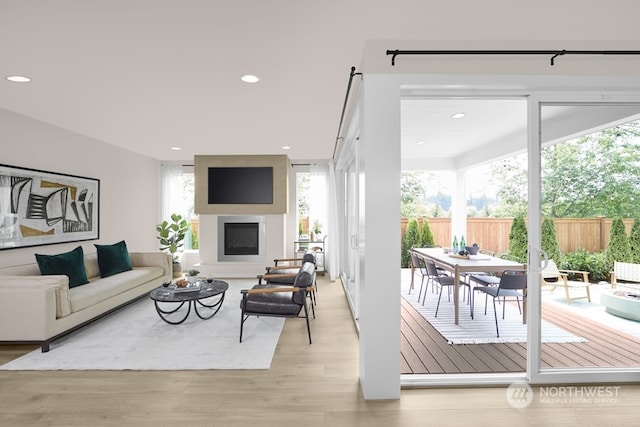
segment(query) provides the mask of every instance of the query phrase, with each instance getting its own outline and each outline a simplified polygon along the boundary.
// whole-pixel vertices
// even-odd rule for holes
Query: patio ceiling
[[[477,98],[440,98],[408,97],[401,100],[401,134],[402,166],[404,170],[455,170],[490,162],[526,151],[527,136],[526,132],[527,106],[526,98],[483,99]],[[640,115],[640,105],[623,106],[619,105],[598,106],[590,105],[548,105],[542,109],[543,129],[543,142],[555,143],[617,124],[637,119]],[[465,113],[463,118],[451,118],[454,113]]]

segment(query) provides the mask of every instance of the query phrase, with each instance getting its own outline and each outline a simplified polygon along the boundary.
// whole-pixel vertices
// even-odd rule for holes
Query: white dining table
[[[482,255],[470,258],[451,253],[446,253],[444,248],[414,248],[414,251],[423,256],[434,261],[436,265],[452,273],[455,279],[454,292],[455,320],[455,324],[459,324],[459,293],[461,273],[480,272],[491,272],[500,273],[509,270],[527,270],[524,264],[513,261],[486,255]],[[523,309],[523,319],[527,318]]]

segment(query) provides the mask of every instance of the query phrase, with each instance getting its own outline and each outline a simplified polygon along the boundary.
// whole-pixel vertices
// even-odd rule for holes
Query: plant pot
[[[173,272],[172,276],[174,279],[182,276],[182,271],[181,264],[178,262],[173,262],[172,267]]]
[[[187,279],[189,283],[193,284],[197,282],[198,281],[198,277],[196,276],[187,276]]]

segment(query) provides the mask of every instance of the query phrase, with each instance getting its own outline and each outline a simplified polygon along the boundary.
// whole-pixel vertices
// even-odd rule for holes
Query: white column
[[[395,225],[400,223],[400,88],[396,79],[378,75],[365,75],[363,85],[360,145],[361,181],[365,183],[359,191],[365,195],[360,204],[361,226],[360,245],[361,255],[359,339],[360,349],[360,382],[365,399],[399,399],[400,393],[400,227]]]
[[[454,187],[452,195],[451,216],[451,236],[457,236],[458,242],[463,234],[467,239],[466,224],[467,217],[466,212],[466,172],[463,170],[455,170]]]

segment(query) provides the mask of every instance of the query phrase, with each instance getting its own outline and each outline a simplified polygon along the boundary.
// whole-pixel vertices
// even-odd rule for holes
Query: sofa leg
[[[50,343],[47,341],[46,341],[41,344],[41,351],[42,353],[47,352],[49,352],[50,348]]]

